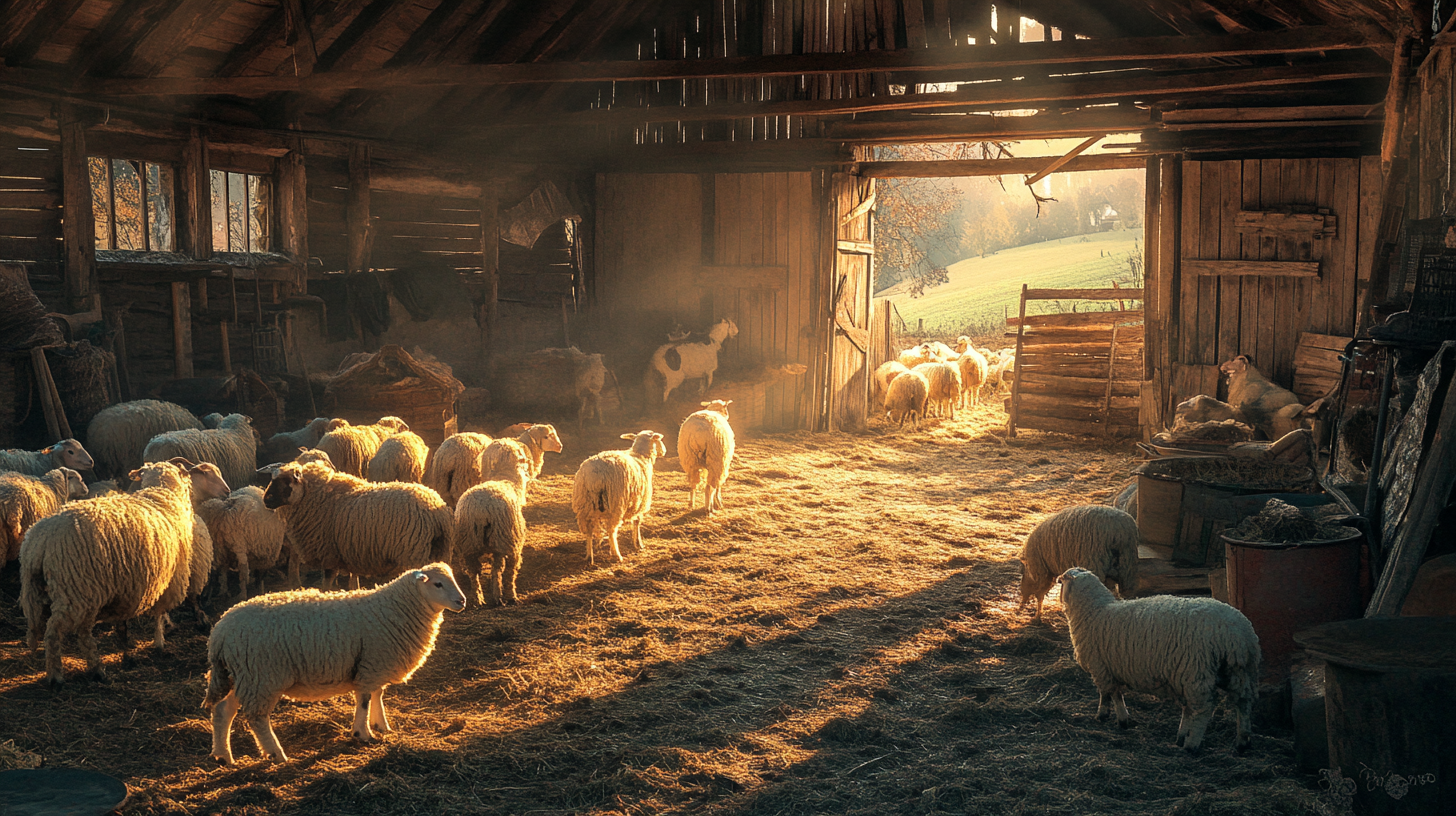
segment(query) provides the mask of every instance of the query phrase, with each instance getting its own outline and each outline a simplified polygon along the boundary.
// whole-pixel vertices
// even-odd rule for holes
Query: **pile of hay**
[[[1328,520],[1308,516],[1298,508],[1278,499],[1270,499],[1258,513],[1243,520],[1232,533],[1240,540],[1273,543],[1289,543],[1313,541],[1329,541],[1342,539],[1349,535],[1351,528]]]
[[[1250,426],[1232,419],[1217,421],[1209,421],[1179,425],[1171,431],[1158,434],[1158,441],[1173,444],[1181,442],[1195,442],[1199,443],[1222,442],[1232,443],[1250,441],[1254,438],[1254,431]]]
[[[1313,470],[1309,466],[1278,462],[1269,462],[1251,458],[1215,457],[1174,457],[1149,461],[1138,467],[1134,472],[1147,476],[1194,484],[1276,492],[1311,492],[1318,487]]]

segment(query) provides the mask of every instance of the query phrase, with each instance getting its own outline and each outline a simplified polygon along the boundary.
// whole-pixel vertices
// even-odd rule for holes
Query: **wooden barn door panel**
[[[870,300],[872,246],[871,209],[862,207],[874,194],[874,180],[837,173],[833,178],[831,188],[833,203],[831,210],[837,242],[834,255],[831,297],[831,318],[834,336],[831,364],[830,429],[857,430],[864,429],[868,413],[868,366],[870,343]]]

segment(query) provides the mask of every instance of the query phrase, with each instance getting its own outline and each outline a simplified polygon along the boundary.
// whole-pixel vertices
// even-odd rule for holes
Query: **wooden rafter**
[[[1031,186],[1065,166],[1105,137],[1107,134],[1098,134],[1088,138],[1064,155],[1053,160],[1042,169],[1025,179],[1025,186]]]
[[[858,167],[861,176],[873,178],[922,178],[1015,175],[1037,172],[1063,157],[1025,157],[1021,158],[970,160],[861,162]],[[1146,166],[1146,157],[1115,154],[1097,154],[1074,157],[1058,168],[1060,172],[1119,169],[1135,169]]]
[[[294,75],[303,76],[311,75],[319,59],[317,47],[307,15],[302,6],[302,0],[283,0],[281,6],[284,12],[288,33],[287,41],[293,47],[295,67]]]
[[[1081,111],[1069,113],[1048,113],[1031,116],[1000,116],[985,114],[973,114],[960,116],[900,114],[909,118],[882,121],[861,119],[831,122],[826,125],[828,137],[861,143],[893,144],[908,141],[963,141],[1085,137],[1093,134],[1138,131],[1151,125],[1149,112],[1129,106],[1113,110]]]
[[[248,37],[230,51],[215,74],[220,77],[229,77],[236,76],[246,70],[262,54],[285,39],[288,14],[285,1],[280,3],[268,17],[250,33]]]
[[[182,0],[144,36],[137,40],[121,59],[120,73],[133,76],[155,76],[182,53],[199,33],[216,20],[231,0]]]
[[[361,55],[390,20],[397,19],[410,5],[396,0],[372,0],[354,18],[343,31],[318,58],[313,70],[323,72],[337,69],[348,70],[356,67]]]
[[[105,75],[111,73],[125,60],[130,46],[150,33],[160,21],[174,10],[181,0],[165,0],[159,3],[152,0],[124,0],[115,6],[105,20],[88,34],[76,51],[77,57],[68,67],[68,74],[74,81],[95,74]]]
[[[31,61],[40,47],[45,43],[71,19],[85,0],[51,0],[47,2],[36,1],[15,4],[8,19],[4,21],[5,33],[0,39],[0,50],[8,63],[22,65]]]

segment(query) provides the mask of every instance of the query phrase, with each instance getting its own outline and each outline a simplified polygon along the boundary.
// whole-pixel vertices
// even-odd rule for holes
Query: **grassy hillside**
[[[904,283],[897,284],[876,297],[889,297],[912,332],[923,317],[927,335],[983,334],[1001,327],[1004,315],[1017,313],[1022,283],[1038,288],[1101,288],[1118,279],[1120,285],[1129,285],[1127,255],[1141,251],[1142,228],[1065,238],[1006,250],[984,258],[967,258],[948,267],[949,282],[929,290],[919,298],[911,298]],[[1036,303],[1032,313],[1060,310],[1053,303]]]

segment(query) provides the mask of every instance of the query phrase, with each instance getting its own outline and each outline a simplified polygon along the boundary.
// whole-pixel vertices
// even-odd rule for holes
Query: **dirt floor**
[[[352,699],[281,704],[273,723],[291,759],[280,767],[263,762],[240,720],[233,736],[238,765],[220,769],[208,758],[210,723],[203,709],[206,638],[187,615],[163,655],[143,647],[136,668],[124,669],[107,657],[115,681],[106,687],[77,678],[57,693],[41,687],[42,659],[25,654],[14,566],[0,576],[0,742],[43,756],[46,765],[91,767],[124,779],[133,791],[128,814],[800,813],[1297,814],[1321,812],[1317,782],[1294,769],[1289,732],[1260,728],[1247,755],[1232,754],[1232,716],[1221,705],[1200,758],[1175,748],[1176,705],[1129,694],[1135,725],[1127,731],[1093,719],[1097,697],[1088,676],[1075,665],[1060,605],[1051,599],[1044,625],[1017,611],[1017,552],[1033,525],[1064,506],[1108,500],[1133,463],[1131,444],[1112,446],[1029,432],[1008,444],[1000,404],[914,433],[764,435],[741,439],[721,515],[687,514],[683,475],[660,470],[645,552],[630,551],[619,565],[604,551],[590,569],[569,508],[572,473],[586,454],[623,445],[613,427],[583,438],[564,428],[565,454],[548,456],[542,480],[532,488],[522,606],[447,615],[435,653],[410,683],[388,693],[396,733],[368,748],[350,741]]]

